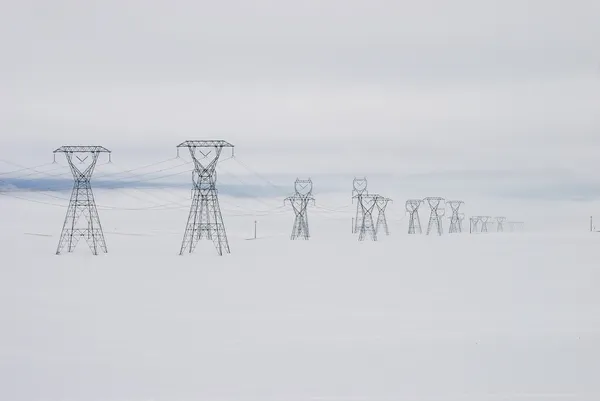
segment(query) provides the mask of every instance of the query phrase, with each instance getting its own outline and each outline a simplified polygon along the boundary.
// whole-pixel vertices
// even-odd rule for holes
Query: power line
[[[53,164],[54,163],[46,163],[39,165],[31,167],[26,167],[19,164],[2,159],[0,159],[0,162],[18,167],[21,167],[17,170],[10,171],[6,172],[0,172],[0,175],[4,175],[16,173],[23,171],[32,170],[43,167]]]

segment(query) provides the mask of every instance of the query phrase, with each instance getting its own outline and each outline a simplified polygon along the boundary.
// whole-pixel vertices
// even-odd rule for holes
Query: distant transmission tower
[[[518,231],[522,231],[524,227],[524,222],[509,221],[507,223],[509,227],[509,231],[511,232]]]
[[[376,225],[376,233],[379,234],[381,228],[387,237],[389,235],[389,231],[386,216],[385,214],[388,203],[393,200],[385,197],[378,196],[375,201],[378,211],[378,215]]]
[[[497,232],[504,232],[504,224],[508,218],[500,216],[502,217],[497,217],[495,218],[497,223]]]
[[[223,255],[223,251],[230,253],[227,237],[219,204],[216,183],[217,178],[216,167],[223,148],[232,148],[232,155],[234,145],[222,140],[192,140],[184,142],[177,146],[178,156],[180,148],[188,148],[194,163],[195,168],[192,173],[193,187],[192,203],[180,251],[180,256],[187,250],[191,254],[201,239],[208,239],[213,241],[219,255]]]
[[[440,237],[443,233],[442,218],[445,213],[445,209],[443,208],[440,214],[440,204],[445,200],[440,197],[428,197],[423,200],[428,203],[431,212],[430,215],[427,232],[426,234],[429,236],[435,225],[435,227]]]
[[[487,233],[488,231],[488,224],[490,223],[491,217],[489,216],[479,216],[479,219],[481,223],[481,232],[483,233]]]
[[[361,223],[358,229],[359,235],[359,241],[364,241],[368,235],[372,241],[377,241],[377,231],[373,219],[373,212],[376,207],[379,195],[363,194],[361,195],[357,195],[355,196],[358,200],[359,207],[361,208]]]
[[[464,203],[463,201],[455,200],[445,202],[450,206],[452,213],[450,220],[450,224],[449,233],[462,233],[462,228],[460,214],[460,208]]]
[[[357,233],[362,224],[363,216],[363,211],[361,205],[361,200],[363,195],[368,194],[367,188],[368,184],[366,177],[360,178],[355,177],[353,181],[352,199],[357,199],[357,207],[356,214],[353,226],[353,233]]]
[[[470,233],[477,233],[479,228],[479,223],[480,221],[479,216],[474,216],[470,218]]]
[[[99,251],[107,253],[107,248],[90,182],[100,153],[108,153],[110,162],[111,151],[101,146],[62,146],[54,151],[54,159],[57,153],[64,153],[68,162],[74,178],[74,184],[69,204],[56,253],[58,256],[66,246],[68,252],[72,252],[81,238],[85,239],[93,254],[97,255]],[[83,167],[77,166],[73,159],[73,155]],[[85,223],[79,223],[82,215],[85,219]]]
[[[284,205],[288,202],[291,204],[295,213],[295,219],[293,228],[290,239],[294,240],[298,238],[302,238],[306,240],[310,239],[310,234],[308,221],[307,208],[310,202],[314,203],[315,200],[312,194],[313,185],[311,179],[305,180],[296,179],[294,186],[295,190],[295,194],[293,196],[289,197],[284,200]]]
[[[422,231],[419,214],[419,207],[424,201],[420,199],[410,199],[406,201],[405,208],[409,215],[409,225],[408,234],[422,234]]]

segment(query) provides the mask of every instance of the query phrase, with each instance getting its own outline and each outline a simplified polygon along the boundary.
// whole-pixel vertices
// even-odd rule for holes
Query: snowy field
[[[390,237],[381,236],[381,241],[358,243],[350,231],[353,208],[347,194],[326,200],[323,207],[310,209],[311,241],[288,241],[294,215],[279,199],[255,200],[222,197],[222,207],[232,253],[219,258],[210,241],[201,243],[193,255],[178,256],[190,193],[183,189],[176,199],[184,207],[123,211],[133,201],[114,191],[97,191],[98,203],[113,207],[99,210],[110,253],[93,258],[83,240],[74,254],[54,256],[65,208],[0,196],[0,400],[13,401],[116,401],[185,400],[244,401],[358,400],[479,401],[565,400],[592,401],[600,400],[600,299],[599,286],[600,234],[585,233],[585,222],[577,230],[533,230],[517,233],[431,237],[407,235],[402,200],[389,207]],[[25,198],[62,203],[34,193]],[[258,220],[258,239],[253,241],[254,219]],[[420,214],[425,227],[427,213]]]

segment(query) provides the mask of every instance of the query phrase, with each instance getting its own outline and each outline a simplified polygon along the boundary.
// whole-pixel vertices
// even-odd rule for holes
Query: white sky
[[[34,162],[62,144],[101,144],[114,150],[116,159],[153,161],[174,154],[174,145],[186,139],[225,139],[237,145],[237,155],[263,172],[385,172],[401,174],[459,171],[517,170],[522,172],[553,170],[585,177],[600,166],[600,1],[562,1],[355,1],[111,1],[6,1],[0,16],[0,87],[0,157]]]

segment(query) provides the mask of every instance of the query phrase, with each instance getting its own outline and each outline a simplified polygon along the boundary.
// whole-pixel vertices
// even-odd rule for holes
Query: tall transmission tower
[[[359,235],[359,241],[364,241],[368,235],[372,241],[377,241],[377,231],[373,219],[373,212],[377,204],[377,199],[381,196],[373,194],[364,194],[354,196],[358,199],[359,206],[361,209],[361,223],[358,229]]]
[[[177,146],[178,157],[180,148],[188,148],[194,163],[194,170],[192,174],[193,187],[192,202],[184,235],[180,251],[181,256],[186,250],[191,254],[200,240],[205,239],[212,240],[220,256],[224,252],[230,253],[226,232],[219,204],[216,182],[217,178],[216,167],[223,148],[232,148],[232,156],[234,145],[222,140],[190,140],[182,143]]]
[[[504,232],[504,225],[507,219],[508,218],[504,217],[500,216],[495,218],[497,223],[497,232]]]
[[[96,164],[101,153],[108,153],[110,162],[111,151],[101,146],[63,146],[53,151],[55,160],[57,152],[65,154],[74,178],[74,184],[56,253],[58,256],[66,246],[68,252],[72,252],[81,238],[84,238],[93,254],[97,255],[99,251],[107,253],[107,248],[91,186],[91,180]],[[81,216],[85,217],[85,223],[81,222]],[[73,157],[77,159],[78,163],[74,162]]]
[[[450,224],[449,233],[462,233],[462,228],[460,214],[460,208],[465,202],[458,200],[453,200],[445,202],[451,207],[452,214],[450,218]]]
[[[487,233],[488,231],[488,224],[489,224],[491,219],[493,219],[489,216],[478,216],[481,223],[481,232],[483,233]]]
[[[409,215],[409,225],[408,234],[422,234],[422,231],[419,214],[419,207],[424,201],[420,199],[410,199],[406,201],[405,208]]]
[[[361,202],[362,196],[368,194],[368,189],[367,191],[368,183],[366,177],[360,178],[355,177],[353,181],[352,199],[357,199],[357,207],[356,214],[353,227],[354,233],[358,232],[358,231],[362,224],[363,217],[363,210],[361,206]]]
[[[288,201],[291,205],[295,213],[295,220],[290,239],[294,240],[298,238],[302,238],[306,240],[310,238],[307,210],[309,203],[313,203],[314,205],[315,200],[312,194],[313,185],[311,179],[305,180],[296,179],[294,186],[295,190],[295,194],[293,196],[289,197],[284,200],[284,206]]]
[[[378,196],[375,201],[378,211],[378,215],[376,225],[376,233],[379,234],[381,228],[387,237],[389,235],[389,230],[385,213],[388,203],[392,201],[392,199],[381,196]]]
[[[435,227],[440,237],[443,233],[442,218],[445,213],[445,208],[441,208],[442,212],[440,212],[440,206],[444,199],[440,197],[428,197],[423,200],[427,202],[430,208],[430,215],[427,232],[426,234],[429,236],[435,225]]]

